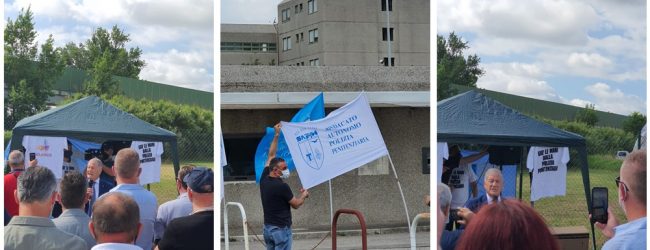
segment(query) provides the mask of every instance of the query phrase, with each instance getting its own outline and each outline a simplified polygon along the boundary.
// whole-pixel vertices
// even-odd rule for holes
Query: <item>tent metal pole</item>
[[[395,178],[397,181],[398,186],[403,202],[406,214],[408,228],[412,227],[411,226],[408,209],[405,199],[405,197],[402,190],[400,182],[398,178],[397,173],[395,169],[394,165],[390,156],[390,153],[387,154],[391,166],[394,173]]]
[[[519,165],[520,167],[519,186],[519,200],[522,201],[523,179],[524,164],[523,162],[524,156],[526,153],[526,147],[521,147],[523,148],[521,158]]]

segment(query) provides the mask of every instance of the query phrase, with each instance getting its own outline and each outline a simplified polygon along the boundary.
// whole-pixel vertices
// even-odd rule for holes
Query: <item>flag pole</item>
[[[328,180],[329,186],[329,190],[330,208],[330,224],[332,227],[333,219],[333,205],[332,188],[331,180],[332,179]]]
[[[406,214],[407,219],[407,223],[409,230],[411,227],[411,226],[408,209],[407,206],[400,182],[398,178],[397,173],[395,169],[394,165],[390,156],[390,153],[387,154],[391,166],[394,173],[395,178],[397,181],[398,186],[404,206]]]

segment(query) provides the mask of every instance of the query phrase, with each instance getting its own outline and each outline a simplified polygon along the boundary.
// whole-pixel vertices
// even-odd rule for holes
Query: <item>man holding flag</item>
[[[265,167],[261,175],[260,186],[260,190],[264,215],[264,223],[263,234],[267,249],[270,250],[291,249],[292,239],[292,235],[291,226],[292,222],[291,217],[291,208],[297,209],[304,204],[305,199],[309,196],[309,192],[305,189],[300,189],[301,195],[295,198],[290,187],[282,180],[289,178],[290,172],[284,159],[276,156],[281,126],[279,123],[274,126],[274,136],[268,151],[268,156]]]

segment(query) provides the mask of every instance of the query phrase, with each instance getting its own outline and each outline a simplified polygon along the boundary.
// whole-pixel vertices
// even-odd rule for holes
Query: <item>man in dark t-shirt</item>
[[[298,198],[294,196],[289,186],[282,180],[289,178],[290,174],[285,160],[276,156],[277,146],[281,126],[279,123],[274,126],[275,134],[269,149],[267,163],[260,180],[260,191],[264,215],[264,224],[263,233],[267,248],[267,250],[278,250],[291,249],[292,239],[292,234],[291,227],[292,223],[291,214],[291,208],[298,209],[309,195],[309,192],[305,189],[300,189],[301,194]]]

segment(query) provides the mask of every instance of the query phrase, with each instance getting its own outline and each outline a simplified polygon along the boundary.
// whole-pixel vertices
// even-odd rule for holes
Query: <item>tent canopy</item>
[[[437,129],[438,141],[461,143],[474,143],[479,142],[484,144],[518,146],[585,146],[585,140],[582,136],[553,127],[548,124],[535,120],[476,91],[469,91],[438,102],[437,107]]]
[[[437,137],[439,142],[458,143],[476,143],[492,145],[523,146],[575,147],[578,151],[580,160],[583,183],[588,210],[591,211],[589,171],[587,160],[586,141],[582,136],[559,129],[526,116],[513,109],[502,104],[476,91],[469,91],[438,102],[437,107]],[[594,227],[591,223],[593,245],[595,245]],[[522,181],[520,176],[520,198],[521,200]]]
[[[169,142],[172,147],[172,157],[176,174],[179,166],[176,135],[172,132],[153,125],[115,107],[96,96],[89,96],[63,106],[52,109],[21,120],[16,124],[12,132],[11,149],[20,149],[24,135],[71,137],[79,139],[137,141],[156,141]]]

